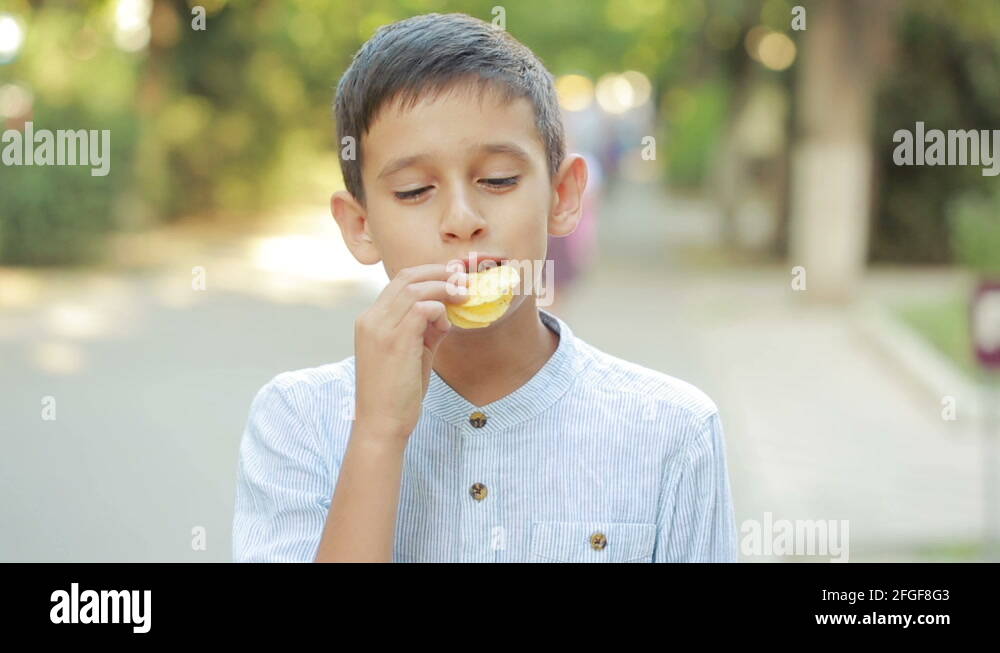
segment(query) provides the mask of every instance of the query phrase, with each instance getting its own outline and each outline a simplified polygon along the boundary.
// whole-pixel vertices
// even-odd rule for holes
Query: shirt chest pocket
[[[567,562],[578,563],[601,562],[652,562],[657,526],[653,523],[587,522],[532,522],[530,537],[531,562]]]

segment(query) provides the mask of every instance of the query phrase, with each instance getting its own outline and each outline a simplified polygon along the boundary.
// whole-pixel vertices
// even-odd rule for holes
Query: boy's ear
[[[345,244],[358,261],[366,265],[374,264],[381,260],[381,255],[374,243],[370,233],[366,212],[363,206],[346,189],[334,193],[331,197],[331,212],[339,227]]]
[[[582,200],[588,177],[588,171],[586,161],[580,154],[568,154],[555,175],[552,205],[548,222],[548,234],[555,236],[567,236],[574,231],[581,217],[583,205]]]

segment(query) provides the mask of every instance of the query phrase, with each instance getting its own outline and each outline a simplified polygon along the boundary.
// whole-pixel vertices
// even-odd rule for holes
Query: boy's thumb
[[[442,317],[430,324],[424,335],[424,345],[430,352],[432,356],[450,329],[451,324],[443,314]]]

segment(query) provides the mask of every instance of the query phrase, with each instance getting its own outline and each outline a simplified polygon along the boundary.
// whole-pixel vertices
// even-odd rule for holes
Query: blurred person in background
[[[549,282],[553,284],[551,305],[546,308],[552,312],[565,312],[572,290],[597,258],[599,253],[597,221],[604,190],[604,174],[598,153],[602,145],[602,135],[606,133],[601,127],[602,115],[594,103],[580,111],[562,111],[569,147],[583,156],[587,161],[589,172],[588,183],[584,193],[582,217],[576,229],[565,237],[548,236],[547,259],[552,261],[553,280],[548,279],[548,266],[546,266],[544,282],[547,290]]]

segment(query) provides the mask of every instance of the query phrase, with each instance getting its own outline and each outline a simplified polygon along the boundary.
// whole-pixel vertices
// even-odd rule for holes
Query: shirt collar
[[[575,338],[569,326],[557,316],[539,308],[540,320],[551,330],[560,336],[557,349],[531,379],[511,393],[484,406],[477,406],[468,401],[451,387],[432,369],[423,405],[425,409],[452,425],[462,427],[477,433],[495,432],[536,416],[546,410],[568,390],[582,369],[584,361]],[[480,429],[471,426],[470,417],[475,411],[485,415],[486,423]]]

